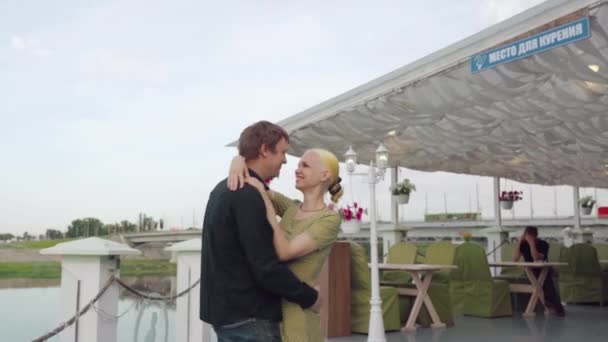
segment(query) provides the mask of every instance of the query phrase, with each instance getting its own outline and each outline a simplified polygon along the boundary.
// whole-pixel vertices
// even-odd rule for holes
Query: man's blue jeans
[[[219,327],[215,325],[214,329],[218,337],[218,342],[281,342],[279,323],[266,320],[252,318],[232,324]]]

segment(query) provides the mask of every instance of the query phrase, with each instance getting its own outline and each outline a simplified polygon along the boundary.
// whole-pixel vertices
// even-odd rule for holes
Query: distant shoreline
[[[47,260],[43,261],[28,261],[6,262],[0,262],[0,279],[36,279],[45,280],[60,279],[61,275],[61,263],[58,261]],[[121,261],[121,276],[176,276],[176,265],[167,260],[131,259]]]

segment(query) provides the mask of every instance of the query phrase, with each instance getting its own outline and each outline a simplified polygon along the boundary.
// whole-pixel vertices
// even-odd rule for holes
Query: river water
[[[58,280],[11,279],[0,281],[0,342],[14,342],[29,341],[50,331],[61,323],[61,293]],[[117,336],[119,342],[167,342],[175,340],[175,306],[162,304],[158,302],[142,301],[123,291],[120,298],[118,315],[122,315],[118,320]],[[164,295],[169,295],[175,287],[175,277],[135,277],[122,279],[139,290]],[[61,341],[60,335],[48,341]],[[97,314],[92,309],[87,314]]]

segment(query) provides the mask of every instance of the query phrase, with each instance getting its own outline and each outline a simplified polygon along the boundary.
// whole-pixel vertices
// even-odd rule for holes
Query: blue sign
[[[585,17],[560,26],[517,41],[490,50],[471,57],[470,63],[471,67],[471,72],[474,73],[536,54],[557,47],[590,37],[590,31],[589,18]]]

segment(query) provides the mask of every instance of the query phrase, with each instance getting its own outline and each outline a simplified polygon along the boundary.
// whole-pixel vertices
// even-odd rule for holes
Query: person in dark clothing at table
[[[260,193],[255,187],[248,184],[237,191],[229,191],[226,179],[217,184],[210,194],[205,213],[202,236],[200,303],[200,318],[213,326],[220,342],[281,342],[279,324],[282,319],[282,298],[299,305],[305,309],[309,308],[318,312],[320,299],[317,290],[298,279],[277,256],[273,242],[273,229],[267,219],[265,203]],[[239,154],[244,157],[251,177],[255,177],[261,182],[278,176],[282,165],[286,162],[286,153],[288,149],[288,135],[281,127],[266,121],[261,121],[246,128],[241,134],[239,141]]]
[[[544,261],[548,261],[549,245],[546,241],[538,238],[538,229],[533,226],[527,226],[517,243],[513,253],[513,261],[518,262],[522,256],[526,262]],[[551,267],[547,274],[543,287],[545,305],[547,313],[562,317],[566,314],[558,291],[553,280],[554,271]],[[540,271],[539,269],[533,269],[534,275],[538,278]]]

